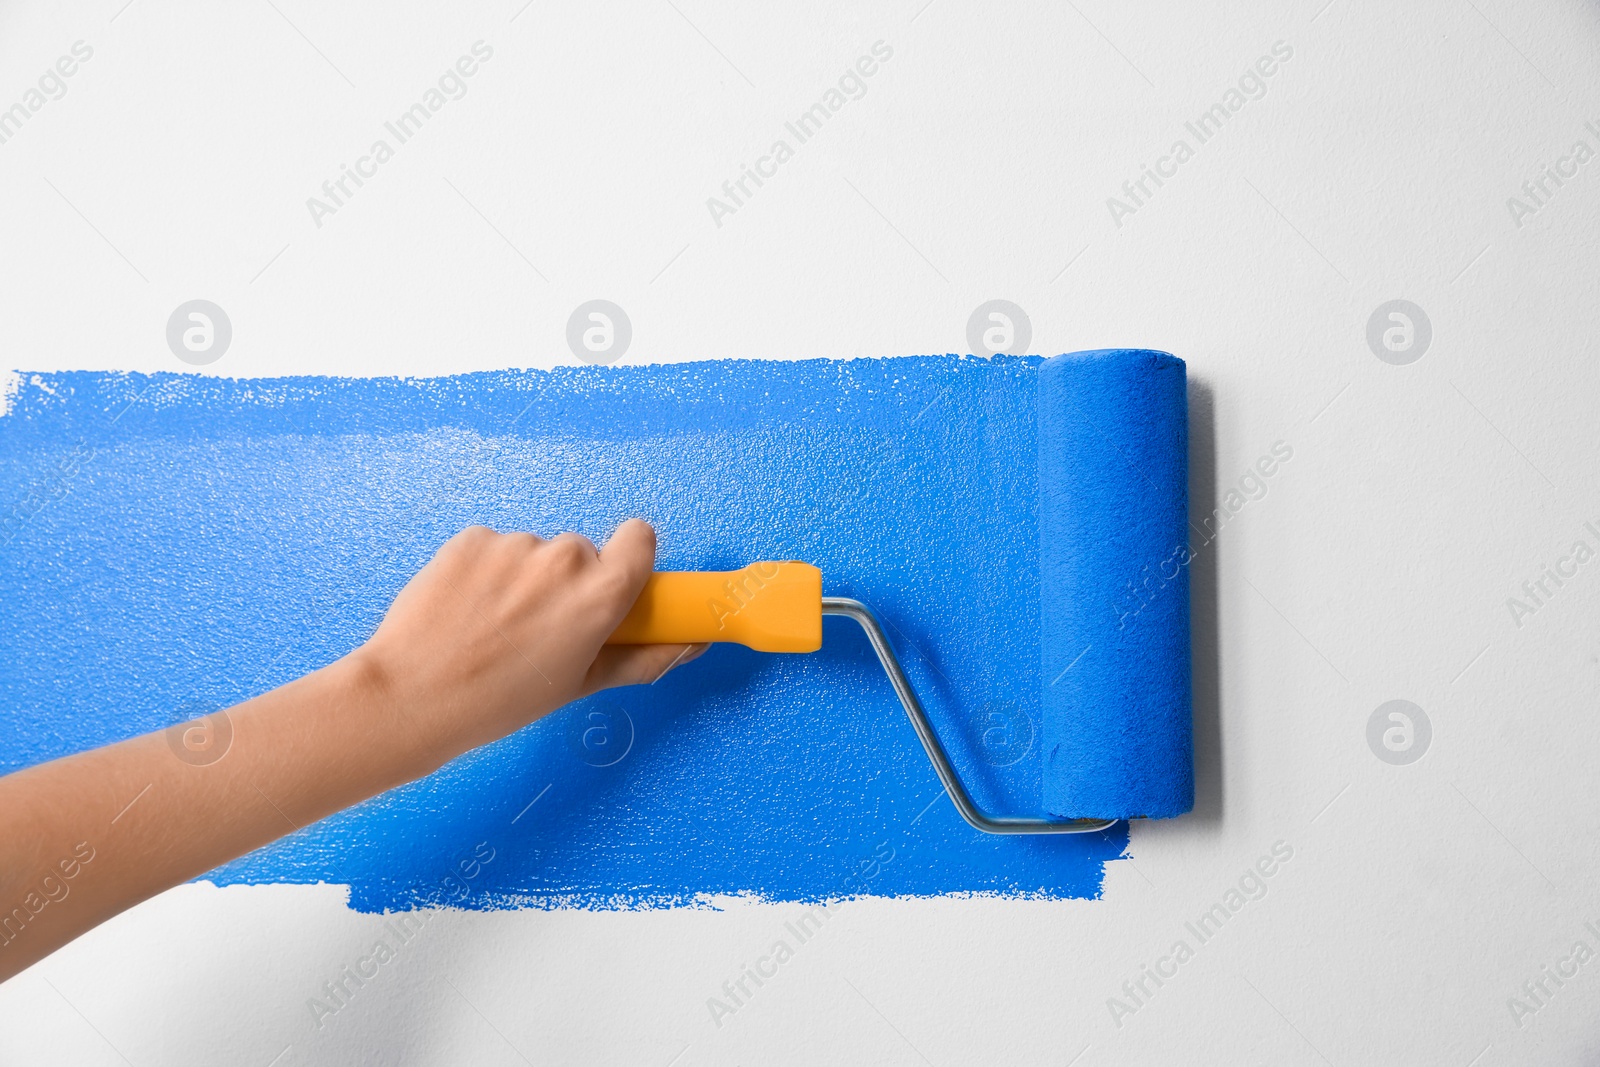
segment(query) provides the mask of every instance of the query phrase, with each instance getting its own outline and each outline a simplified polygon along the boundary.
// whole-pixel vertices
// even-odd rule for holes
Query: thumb
[[[581,694],[585,696],[612,687],[654,683],[674,668],[695,660],[709,648],[709,644],[665,644],[661,645],[616,645],[603,647],[587,672]]]

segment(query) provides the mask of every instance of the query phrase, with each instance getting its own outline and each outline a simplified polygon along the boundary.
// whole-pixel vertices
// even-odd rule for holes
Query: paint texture
[[[747,361],[485,373],[426,380],[298,378],[264,380],[81,372],[26,375],[0,424],[0,597],[0,771],[15,769],[222,708],[334,660],[371,634],[393,595],[451,534],[471,523],[550,534],[573,528],[600,542],[621,519],[640,514],[658,526],[658,569],[732,569],[756,559],[804,559],[823,569],[825,593],[858,597],[877,608],[975,800],[994,814],[1042,814],[1047,775],[1072,770],[1046,759],[1041,643],[1038,358],[908,357],[876,360]],[[948,803],[862,633],[845,619],[827,619],[822,652],[780,657],[723,645],[653,686],[611,691],[575,704],[418,782],[330,818],[207,875],[215,883],[349,883],[352,906],[366,911],[421,906],[651,907],[706,904],[729,894],[776,901],[979,893],[1042,898],[1098,896],[1104,862],[1123,853],[1127,831],[1046,838],[991,837],[967,828]],[[1139,425],[1101,426],[1120,440],[1140,435]],[[1140,679],[1105,676],[1100,685],[1135,686]]]

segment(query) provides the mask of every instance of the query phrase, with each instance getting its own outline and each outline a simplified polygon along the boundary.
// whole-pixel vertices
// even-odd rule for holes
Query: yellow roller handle
[[[732,642],[765,652],[812,652],[822,647],[821,572],[814,566],[801,562],[769,562],[755,562],[740,570],[724,572],[657,572],[649,579],[634,606],[606,643],[612,645]]]

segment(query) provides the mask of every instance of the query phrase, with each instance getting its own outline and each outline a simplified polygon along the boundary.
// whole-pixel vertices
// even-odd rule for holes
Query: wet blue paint
[[[730,569],[756,559],[806,559],[823,569],[825,593],[861,597],[878,608],[975,799],[994,813],[1042,814],[1036,358],[909,357],[883,360],[742,361],[475,374],[427,380],[299,378],[264,380],[80,372],[30,375],[0,425],[0,596],[0,770],[9,770],[153,729],[250,696],[338,658],[371,632],[395,592],[450,534],[470,523],[549,533],[574,528],[599,541],[624,517],[641,514],[658,526],[660,569]],[[1096,897],[1106,861],[1122,854],[1127,833],[1003,839],[971,831],[952,810],[861,633],[845,620],[828,619],[821,653],[775,657],[724,645],[654,686],[615,691],[583,701],[410,785],[323,821],[208,875],[215,883],[348,883],[358,910],[456,903],[466,859],[467,906],[606,907],[686,906],[728,893],[775,901],[981,893],[1017,897]],[[470,863],[480,841],[494,850],[491,864]]]

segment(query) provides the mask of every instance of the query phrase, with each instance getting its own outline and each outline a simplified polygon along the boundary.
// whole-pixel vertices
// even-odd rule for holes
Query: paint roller
[[[1081,833],[1102,830],[1122,819],[1178,816],[1193,806],[1187,514],[1187,413],[1185,364],[1169,354],[1142,350],[1105,350],[1047,358],[1039,365],[1037,409],[1043,776],[1041,806],[1051,818],[1016,817],[984,813],[971,799],[873,610],[858,600],[823,595],[823,575],[815,566],[799,561],[764,561],[726,572],[659,572],[652,576],[609,644],[735,642],[765,653],[807,653],[821,648],[823,615],[850,617],[863,628],[944,788],[962,817],[975,828],[993,834]]]

